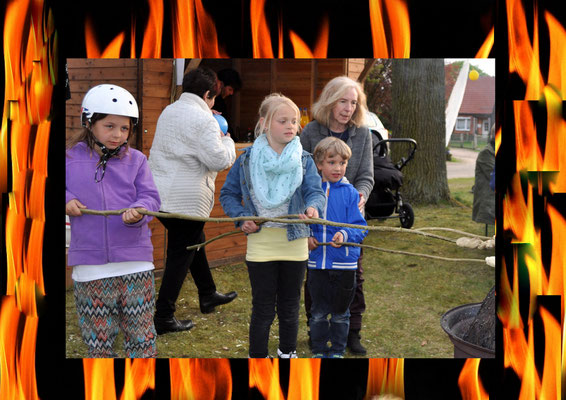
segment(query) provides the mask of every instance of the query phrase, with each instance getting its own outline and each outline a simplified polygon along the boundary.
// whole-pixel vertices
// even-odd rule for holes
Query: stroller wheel
[[[407,203],[405,203],[400,207],[399,212],[399,217],[401,225],[403,228],[407,229],[411,228],[414,222],[414,212],[411,205]]]

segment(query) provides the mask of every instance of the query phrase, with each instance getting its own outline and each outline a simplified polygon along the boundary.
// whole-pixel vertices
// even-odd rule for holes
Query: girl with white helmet
[[[156,357],[156,334],[153,322],[153,312],[155,301],[153,251],[148,223],[151,218],[140,213],[135,209],[158,211],[160,206],[160,198],[144,154],[127,146],[139,117],[138,106],[133,96],[126,90],[116,85],[102,84],[90,89],[83,99],[81,117],[84,128],[82,133],[67,143],[66,160],[66,214],[70,216],[71,226],[71,240],[68,255],[68,265],[73,266],[74,295],[82,337],[88,347],[88,358],[117,357],[113,345],[120,329],[124,334],[124,349],[128,358]],[[85,208],[99,210],[127,209],[122,215],[108,217],[84,214],[80,211]]]

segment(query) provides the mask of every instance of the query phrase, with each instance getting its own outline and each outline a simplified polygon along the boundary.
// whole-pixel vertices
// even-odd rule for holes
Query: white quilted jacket
[[[161,210],[203,217],[209,216],[214,204],[215,179],[218,171],[228,168],[233,164],[236,158],[234,141],[228,137],[221,137],[218,123],[213,117],[211,111],[203,99],[192,93],[183,93],[178,100],[164,109],[158,120],[154,139],[150,152],[149,163],[161,200]]]

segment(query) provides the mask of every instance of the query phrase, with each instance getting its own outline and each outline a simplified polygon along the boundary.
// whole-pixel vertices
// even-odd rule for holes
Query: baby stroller
[[[365,206],[365,216],[367,220],[376,219],[399,218],[402,227],[407,229],[411,228],[414,222],[414,213],[410,204],[403,201],[399,188],[402,186],[403,179],[402,168],[412,159],[417,148],[417,143],[415,140],[406,138],[393,138],[383,139],[380,133],[374,130],[370,130],[372,133],[373,144],[374,176],[375,183],[373,189]],[[394,164],[389,157],[389,152],[388,143],[399,143],[401,142],[409,144],[409,152],[406,158],[402,157],[400,161]]]

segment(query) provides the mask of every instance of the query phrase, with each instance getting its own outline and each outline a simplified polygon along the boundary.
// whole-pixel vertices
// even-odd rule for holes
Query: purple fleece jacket
[[[119,157],[114,157],[108,160],[105,175],[101,182],[95,183],[95,171],[99,156],[95,151],[91,151],[83,141],[66,151],[66,203],[73,199],[77,199],[89,209],[98,210],[113,210],[125,208],[142,207],[150,211],[159,211],[160,199],[145,154],[131,148],[122,150]],[[151,217],[145,216],[135,224],[127,224],[122,221],[122,216],[99,216],[83,214],[79,217],[70,217],[71,227],[71,240],[68,255],[68,265],[76,265],[80,264],[97,265],[113,262],[134,261],[153,261],[153,247],[151,241],[151,232],[148,226]]]

